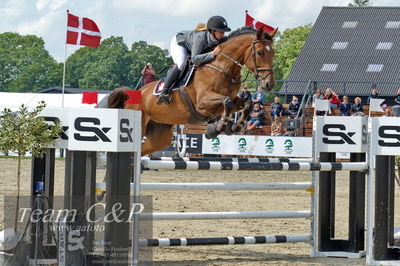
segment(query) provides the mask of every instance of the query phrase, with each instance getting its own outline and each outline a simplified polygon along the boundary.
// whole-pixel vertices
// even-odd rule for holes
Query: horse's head
[[[274,51],[272,45],[272,37],[267,34],[263,32],[262,26],[257,32],[254,37],[252,41],[250,49],[247,49],[247,53],[245,57],[245,64],[254,74],[256,79],[260,82],[260,86],[265,90],[269,91],[274,87],[275,83],[272,66]]]

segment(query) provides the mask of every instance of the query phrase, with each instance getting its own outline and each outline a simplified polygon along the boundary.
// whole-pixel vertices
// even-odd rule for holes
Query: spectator
[[[370,100],[373,98],[379,98],[378,94],[376,89],[372,89],[371,93],[368,98],[367,103],[367,105],[370,105]]]
[[[296,116],[300,109],[300,102],[299,104],[298,99],[295,95],[294,97],[293,95],[292,100],[288,107],[288,115],[291,116]],[[299,116],[301,116],[301,112],[300,110]]]
[[[312,105],[314,108],[316,100],[323,100],[324,98],[324,96],[322,94],[321,89],[318,88],[313,96],[312,101]]]
[[[351,103],[349,101],[348,96],[344,95],[346,96],[343,96],[343,101],[340,106],[340,111],[342,116],[350,116],[351,108]]]
[[[251,92],[248,91],[248,86],[246,85],[242,87],[244,88],[243,89],[240,94],[239,97],[246,100],[246,101],[250,101],[251,99]]]
[[[400,105],[400,89],[398,89],[397,94],[397,96],[395,98],[395,105]]]
[[[252,130],[261,125],[264,116],[264,112],[261,107],[260,109],[260,105],[261,104],[257,103],[253,105],[253,110],[250,114],[250,119],[248,122],[247,126],[247,130]]]
[[[279,116],[275,116],[275,117],[272,124],[271,125],[271,136],[281,136],[284,132],[285,130],[281,122],[281,120]]]
[[[252,99],[253,103],[259,103],[261,108],[264,106],[265,106],[265,98],[266,96],[264,92],[263,91],[261,86],[260,86],[257,88],[257,92],[253,95]]]
[[[355,103],[352,105],[351,110],[351,115],[354,116],[363,116],[365,115],[363,111],[363,107],[361,103],[361,99],[360,97],[356,97],[354,101]]]
[[[384,110],[384,115],[383,113],[382,117],[390,117],[391,116],[391,112],[388,108]]]
[[[334,108],[338,108],[340,106],[341,102],[332,92],[331,88],[327,88],[325,91],[324,98],[325,99],[329,100],[330,104],[330,109]]]
[[[147,63],[141,72],[141,74],[143,77],[143,83],[146,84],[155,81],[155,72],[152,67],[152,65],[151,63]]]
[[[274,122],[275,116],[283,116],[283,105],[278,101],[280,100],[279,97],[276,96],[274,99],[274,103],[272,103],[271,107],[270,107],[272,119]]]
[[[283,132],[282,136],[296,136],[296,133],[294,128],[293,127],[289,127],[287,129],[286,127],[284,134]]]

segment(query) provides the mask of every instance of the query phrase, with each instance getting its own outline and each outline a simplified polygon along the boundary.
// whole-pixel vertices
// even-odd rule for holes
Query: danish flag
[[[277,29],[258,21],[248,14],[248,10],[246,10],[245,26],[250,26],[258,30],[259,28],[264,27],[263,30],[263,31],[267,33],[271,36],[274,36],[277,30]]]
[[[94,47],[100,46],[101,34],[95,22],[87,18],[83,17],[79,17],[68,13],[67,32],[67,44],[80,45]]]

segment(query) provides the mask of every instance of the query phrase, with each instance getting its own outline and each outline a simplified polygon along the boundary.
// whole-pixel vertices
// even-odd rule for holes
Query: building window
[[[388,21],[385,26],[386,29],[396,29],[400,28],[400,21]]]
[[[331,48],[332,49],[346,49],[348,44],[348,42],[334,42]]]
[[[375,49],[380,50],[388,50],[392,48],[393,43],[391,42],[378,42],[378,43]]]
[[[321,71],[336,71],[336,70],[338,66],[338,64],[324,64],[321,69]]]
[[[357,26],[358,22],[356,21],[345,21],[342,26],[342,28],[355,28]]]
[[[366,71],[369,72],[381,72],[383,68],[383,64],[369,64]]]

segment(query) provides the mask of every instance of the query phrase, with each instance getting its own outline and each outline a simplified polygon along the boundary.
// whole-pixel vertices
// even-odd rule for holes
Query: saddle
[[[188,62],[186,66],[182,72],[181,72],[179,77],[177,81],[176,80],[172,87],[172,91],[178,90],[180,87],[184,87],[188,85],[194,72],[195,72],[196,66],[193,64],[188,60]],[[160,94],[162,90],[164,85],[165,77],[162,77],[157,83],[153,89],[153,94],[156,95],[156,96]]]

